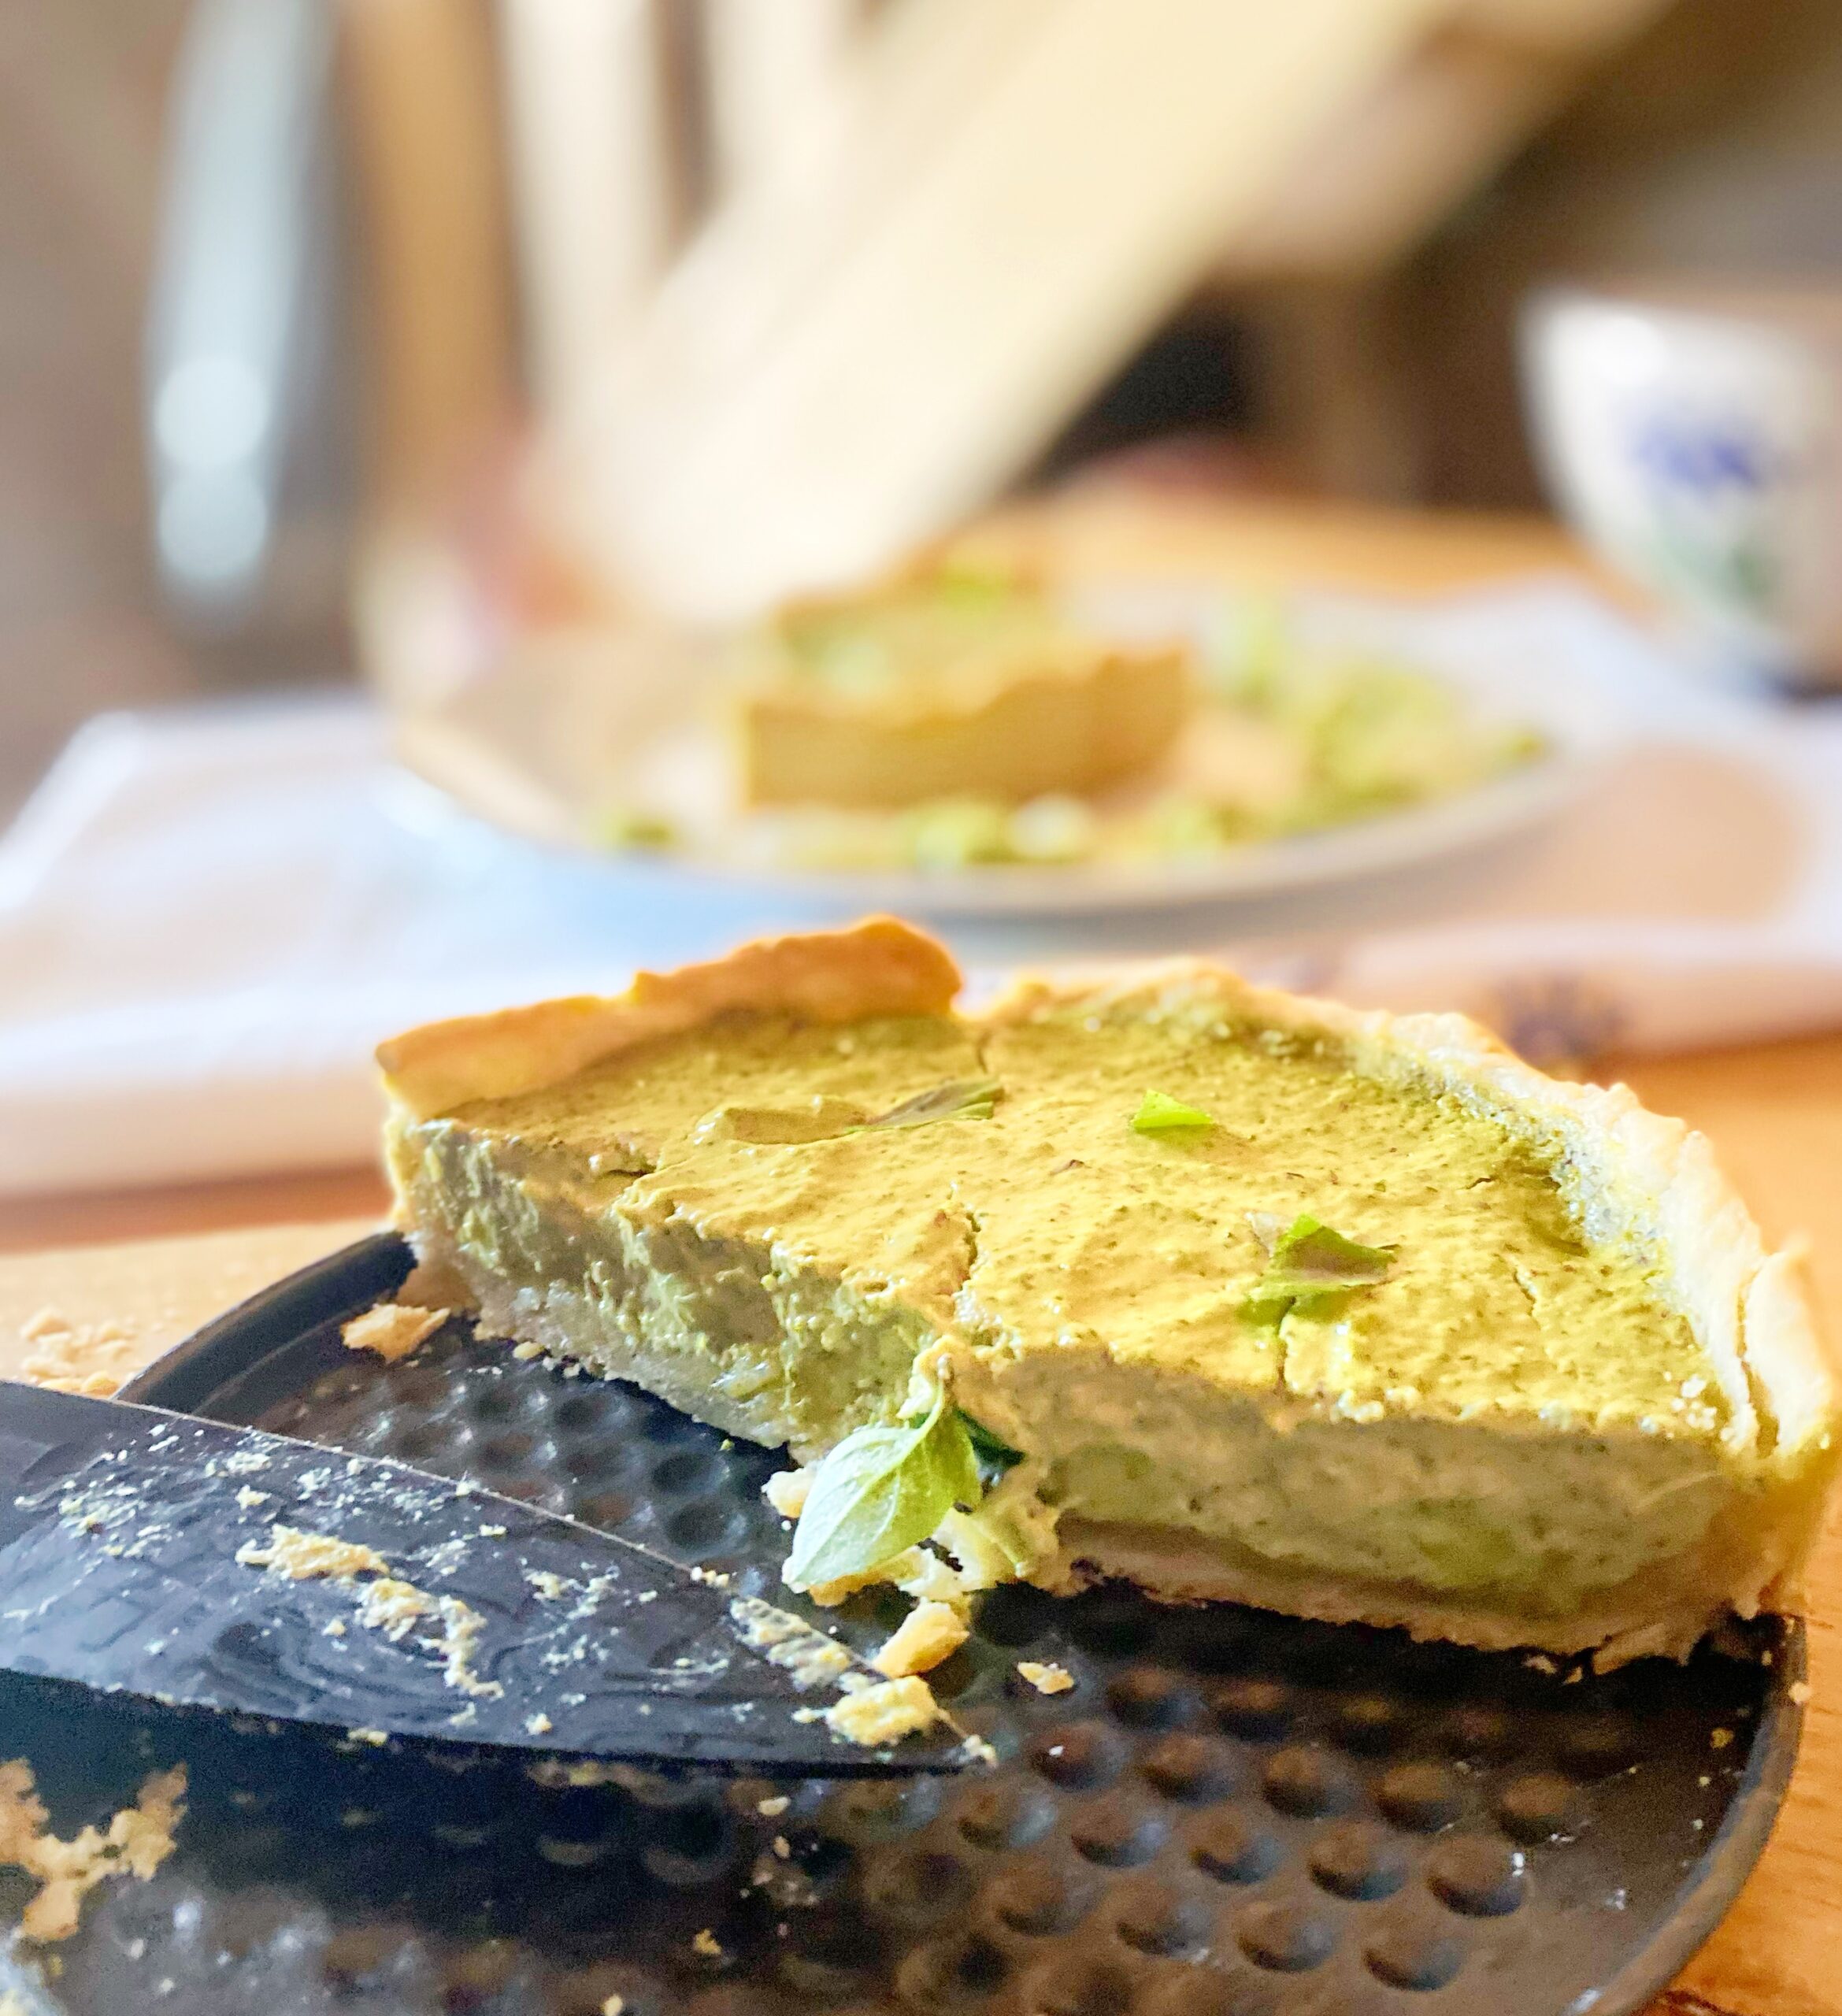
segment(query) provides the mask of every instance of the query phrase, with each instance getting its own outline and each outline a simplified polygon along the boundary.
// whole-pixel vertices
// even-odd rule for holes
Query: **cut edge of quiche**
[[[1118,1575],[1170,1601],[1238,1601],[1333,1622],[1362,1621],[1482,1647],[1595,1654],[1602,1667],[1652,1652],[1683,1656],[1726,1615],[1799,1609],[1801,1575],[1836,1461],[1836,1388],[1791,1248],[1770,1252],[1701,1135],[1644,1109],[1630,1090],[1558,1082],[1531,1068],[1467,1017],[1366,1011],[1255,986],[1218,965],[1187,960],[1019,984],[965,1025],[990,1033],[1054,1010],[1134,1002],[1217,1003],[1242,1025],[1336,1043],[1353,1075],[1453,1099],[1525,1141],[1553,1175],[1588,1241],[1634,1244],[1652,1258],[1655,1292],[1689,1325],[1722,1403],[1723,1423],[1710,1442],[1721,1502],[1696,1545],[1553,1613],[1470,1592],[1284,1562],[1180,1527],[1043,1515],[1040,1395],[1021,1407],[1003,1354],[980,1351],[940,1317],[899,1325],[865,1377],[886,1422],[941,1392],[1027,1458],[992,1492],[1025,1536],[1014,1571],[1058,1591]],[[603,1375],[627,1377],[723,1429],[772,1443],[790,1436],[770,1406],[722,1390],[665,1338],[635,1334],[559,1272],[555,1293],[495,1269],[429,1173],[428,1147],[459,1107],[543,1091],[642,1045],[750,1014],[818,1025],[952,1015],[961,975],[943,947],[897,920],[877,917],[847,929],[761,940],[715,962],[638,977],[625,995],[563,999],[428,1025],[392,1040],[378,1052],[391,1108],[387,1139],[401,1223],[426,1265],[480,1310],[484,1331],[519,1338]],[[1361,1416],[1289,1395],[1251,1432],[1287,1439],[1303,1424],[1357,1470],[1392,1432],[1458,1447],[1472,1470],[1510,1430],[1497,1423],[1442,1418],[1436,1402],[1416,1394]],[[1518,1463],[1550,1464],[1577,1493],[1629,1459],[1634,1437],[1562,1420],[1514,1430]],[[1181,1374],[1154,1366],[1131,1375],[1167,1387],[1159,1405],[1188,1405]],[[574,1217],[550,1249],[565,1252],[587,1222]],[[1108,1380],[1125,1376],[1101,1346],[1092,1368]],[[940,1532],[965,1570],[967,1548]]]

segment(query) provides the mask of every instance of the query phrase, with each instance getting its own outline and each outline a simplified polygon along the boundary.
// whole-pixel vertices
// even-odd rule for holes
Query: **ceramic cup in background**
[[[1721,669],[1809,686],[1842,687],[1842,291],[1636,284],[1626,287],[1552,288],[1533,297],[1521,318],[1522,361],[1533,445],[1551,494],[1579,531],[1607,559],[1658,595],[1682,621],[1706,660]]]

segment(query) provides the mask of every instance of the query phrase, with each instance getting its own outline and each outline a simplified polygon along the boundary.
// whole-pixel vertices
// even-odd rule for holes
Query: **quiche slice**
[[[886,584],[851,595],[810,599],[783,609],[758,639],[733,706],[743,799],[750,806],[818,805],[861,810],[892,810],[931,801],[981,800],[1010,806],[1046,795],[1088,793],[1143,771],[1167,753],[1192,713],[1195,695],[1188,653],[1180,647],[1126,646],[1073,628],[1032,582],[924,561]]]
[[[955,1012],[959,975],[941,947],[899,922],[877,919],[843,932],[768,940],[605,998],[571,999],[419,1028],[384,1045],[390,1163],[409,1235],[495,1332],[648,1388],[702,1420],[817,1463],[795,1539],[792,1580],[883,1573],[919,1589],[950,1555],[965,1587],[1012,1574],[1057,1590],[1119,1575],[1171,1600],[1229,1599],[1331,1621],[1361,1620],[1484,1647],[1682,1655],[1728,1613],[1790,1608],[1835,1457],[1836,1394],[1788,1253],[1770,1253],[1699,1135],[1644,1110],[1631,1093],[1552,1081],[1462,1017],[1369,1014],[1257,988],[1219,967],[1186,962],[1081,981],[1027,980],[979,1013]]]

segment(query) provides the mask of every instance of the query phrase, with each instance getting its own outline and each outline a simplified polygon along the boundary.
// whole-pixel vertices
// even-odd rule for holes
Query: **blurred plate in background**
[[[588,627],[522,636],[461,677],[421,686],[415,703],[397,708],[395,746],[406,766],[461,810],[517,836],[685,889],[758,891],[811,914],[886,909],[926,919],[1066,917],[1260,902],[1290,892],[1320,892],[1454,861],[1533,833],[1575,800],[1619,737],[1618,710],[1584,663],[1544,648],[1526,628],[1480,626],[1466,604],[1385,604],[1306,595],[1290,605],[1287,619],[1302,648],[1411,667],[1451,687],[1481,724],[1532,734],[1535,754],[1452,795],[1322,828],[1184,856],[919,867],[808,866],[776,858],[774,821],[733,810],[728,756],[714,701],[721,675],[711,658],[676,639]],[[1205,652],[1235,606],[1221,586],[1123,584],[1087,586],[1074,598],[1086,623],[1123,638],[1189,637]],[[649,853],[598,841],[610,806],[638,802],[668,812],[679,844]]]

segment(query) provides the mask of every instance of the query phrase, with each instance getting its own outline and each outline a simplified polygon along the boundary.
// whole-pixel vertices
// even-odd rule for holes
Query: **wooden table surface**
[[[0,1375],[16,1370],[34,1346],[22,1333],[48,1307],[74,1325],[114,1326],[107,1348],[120,1364],[144,1362],[227,1304],[375,1223],[384,1194],[375,1170],[358,1169],[164,1191],[0,1203]],[[1074,510],[1021,524],[1015,535],[1081,567],[1276,582],[1304,579],[1418,593],[1529,569],[1579,567],[1578,558],[1552,527],[1520,521],[1457,520],[1304,506],[1145,510],[1090,499]],[[1723,2016],[1842,2016],[1842,1503],[1830,1518],[1813,1576],[1810,1703],[1803,1755],[1781,1821],[1758,1870],[1725,1922],[1658,2008]],[[1660,1059],[1602,1060],[1593,1075],[1625,1077],[1655,1108],[1683,1116],[1708,1133],[1770,1238],[1807,1232],[1819,1302],[1842,1311],[1842,1034],[1823,1038]]]

